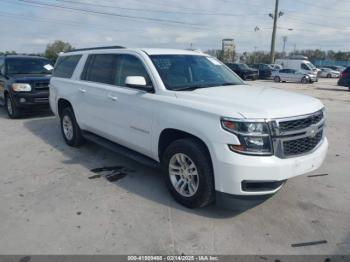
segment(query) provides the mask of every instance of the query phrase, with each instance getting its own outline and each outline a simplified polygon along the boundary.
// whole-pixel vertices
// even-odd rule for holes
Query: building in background
[[[230,39],[228,38],[222,40],[222,61],[226,63],[230,63],[234,62],[235,58],[235,48],[234,39]]]

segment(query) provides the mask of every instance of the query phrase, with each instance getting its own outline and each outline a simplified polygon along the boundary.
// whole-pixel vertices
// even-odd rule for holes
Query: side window
[[[119,55],[120,59],[120,68],[118,69],[117,78],[116,84],[119,86],[126,86],[125,81],[128,76],[142,76],[145,78],[147,85],[152,85],[150,78],[142,62],[136,57],[132,55],[128,55],[127,54],[123,55]]]
[[[93,55],[89,55],[82,74],[81,79],[94,82],[107,84],[114,85],[116,84],[116,78],[118,62],[118,55],[114,54],[95,54]]]
[[[287,69],[283,69],[278,72],[282,73],[288,73],[288,70]]]
[[[301,69],[306,70],[310,70],[309,66],[308,68],[306,64],[302,63],[301,65]]]
[[[71,78],[76,67],[81,57],[81,55],[72,55],[70,56],[63,56],[59,57],[55,65],[55,67],[53,72],[53,76],[56,77],[67,78]]]

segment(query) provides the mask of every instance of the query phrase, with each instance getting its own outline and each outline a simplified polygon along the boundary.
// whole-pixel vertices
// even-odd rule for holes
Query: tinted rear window
[[[69,78],[71,78],[74,71],[81,57],[81,55],[73,55],[69,56],[63,56],[59,57],[55,65],[55,68],[53,74],[54,77]]]
[[[113,85],[116,81],[115,82],[117,72],[117,68],[118,56],[114,54],[100,54],[96,55],[89,55],[88,59],[85,66],[81,79],[94,82],[103,83]]]

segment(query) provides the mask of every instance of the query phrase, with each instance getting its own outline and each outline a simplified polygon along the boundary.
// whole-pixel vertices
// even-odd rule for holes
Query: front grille
[[[272,137],[274,149],[274,154],[278,157],[283,158],[296,157],[299,155],[303,155],[312,152],[321,142],[324,136],[325,118],[323,110],[321,110],[309,115],[308,115],[291,118],[281,119],[277,120],[271,124],[271,129],[274,134]]]
[[[32,84],[36,90],[48,90],[49,88],[49,82],[47,81],[43,82],[36,82]]]
[[[280,132],[284,132],[293,131],[297,130],[304,129],[314,124],[316,124],[320,122],[323,118],[323,111],[320,111],[316,113],[307,117],[299,119],[280,122],[279,123],[279,128]]]
[[[284,141],[283,144],[283,150],[284,156],[288,156],[286,157],[297,155],[304,154],[311,151],[318,145],[321,140],[323,136],[323,130],[321,130],[313,137],[307,137],[301,138],[294,140]]]

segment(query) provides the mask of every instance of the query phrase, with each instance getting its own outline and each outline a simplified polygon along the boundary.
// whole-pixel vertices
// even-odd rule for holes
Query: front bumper
[[[13,99],[16,106],[16,107],[20,108],[24,108],[40,106],[48,106],[49,104],[49,91],[42,91],[40,92],[24,92],[12,93],[11,96]]]
[[[244,75],[245,79],[257,80],[259,77],[258,73],[245,73]]]
[[[215,178],[215,189],[220,192],[235,195],[245,196],[254,195],[264,195],[273,194],[279,190],[282,186],[284,181],[290,178],[310,172],[320,167],[326,156],[328,148],[328,142],[325,136],[316,149],[311,153],[301,156],[291,158],[283,159],[273,156],[251,156],[235,153],[229,150],[226,144],[214,144],[215,158],[213,162]],[[260,183],[264,186],[262,191],[259,191],[259,187],[255,190],[244,191],[244,182]],[[275,181],[275,187],[268,188],[264,185],[272,185]]]

